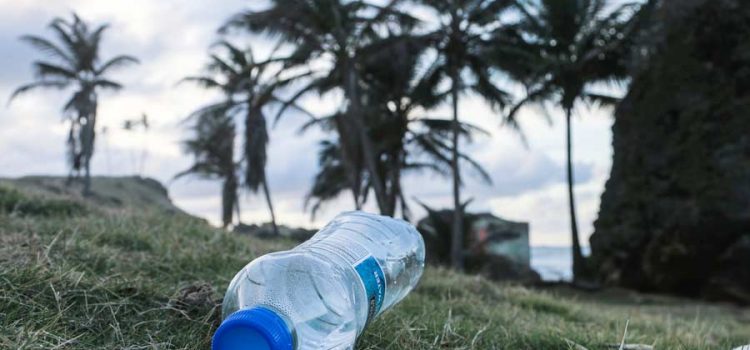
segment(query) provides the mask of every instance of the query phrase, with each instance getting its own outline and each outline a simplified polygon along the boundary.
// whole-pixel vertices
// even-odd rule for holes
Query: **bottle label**
[[[375,258],[371,256],[368,256],[354,265],[355,269],[359,275],[365,289],[368,301],[368,313],[367,324],[369,324],[380,311],[384,300],[386,287],[384,274],[379,264]]]

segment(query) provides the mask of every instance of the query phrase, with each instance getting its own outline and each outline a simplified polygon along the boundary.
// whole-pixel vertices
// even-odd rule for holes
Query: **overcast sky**
[[[188,167],[191,159],[183,154],[179,143],[188,133],[180,122],[190,111],[218,97],[186,84],[175,85],[182,77],[199,72],[206,61],[207,50],[217,38],[216,29],[231,14],[246,7],[249,1],[121,0],[96,1],[0,0],[0,111],[0,177],[66,173],[65,152],[66,125],[62,122],[60,110],[69,93],[54,91],[36,91],[22,96],[8,106],[4,103],[15,87],[32,80],[30,62],[41,55],[18,40],[19,35],[28,33],[50,35],[45,26],[56,16],[68,16],[74,9],[87,21],[112,24],[104,39],[102,53],[105,58],[124,53],[137,56],[143,64],[118,71],[113,77],[127,86],[122,92],[101,94],[98,123],[109,131],[98,135],[93,167],[94,175],[129,175],[139,173],[158,179],[167,186],[174,201],[187,211],[215,222],[219,221],[220,183],[184,178],[172,182],[174,174]],[[490,130],[493,136],[480,138],[470,147],[471,153],[491,173],[494,184],[486,187],[470,177],[463,196],[474,198],[470,211],[488,211],[507,219],[531,222],[531,242],[536,245],[567,245],[570,241],[565,181],[564,124],[559,111],[552,111],[552,126],[534,109],[524,110],[519,117],[529,144],[526,148],[512,131],[499,129],[499,117],[474,98],[465,98],[460,105],[461,118]],[[271,131],[268,174],[279,221],[289,225],[312,227],[322,225],[340,211],[353,208],[349,195],[327,205],[313,222],[303,206],[303,199],[317,168],[317,142],[326,136],[316,131],[301,135],[296,130],[305,117],[290,115]],[[609,172],[611,160],[611,111],[580,110],[574,123],[576,176],[579,223],[586,243],[598,210],[599,199]],[[403,182],[408,198],[416,198],[434,207],[448,207],[451,202],[449,180],[427,174],[407,177]],[[262,196],[253,195],[242,198],[242,219],[246,222],[267,221],[268,216]],[[122,123],[143,113],[150,117],[153,125],[148,134],[122,131]],[[307,98],[304,105],[317,112],[336,109],[336,99]],[[244,40],[256,46],[264,46],[264,39],[248,37]],[[421,217],[422,212],[413,204],[414,211]],[[148,155],[141,164],[144,148]],[[448,115],[447,110],[434,113]]]

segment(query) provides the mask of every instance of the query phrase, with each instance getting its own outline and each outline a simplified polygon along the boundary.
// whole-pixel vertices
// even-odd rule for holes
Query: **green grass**
[[[8,215],[31,216],[39,216],[43,217],[56,216],[66,216],[79,215],[85,213],[85,209],[84,205],[77,201],[66,199],[43,199],[38,197],[25,195],[19,190],[0,184],[0,213]]]
[[[72,211],[44,210],[24,211],[0,209],[0,349],[208,349],[213,331],[219,321],[219,307],[222,294],[233,275],[250,260],[267,252],[290,248],[294,243],[282,241],[261,241],[211,228],[203,221],[159,207],[143,207],[137,210],[115,210],[108,206],[83,204],[77,200],[67,200],[66,204],[82,206]],[[629,319],[627,343],[651,344],[657,349],[726,349],[750,342],[750,319],[748,311],[735,307],[615,291],[593,294],[583,294],[565,289],[534,290],[520,286],[497,284],[477,277],[461,275],[442,269],[428,268],[418,288],[406,299],[371,325],[362,336],[356,349],[576,349],[576,344],[591,350],[619,342]],[[34,203],[33,208],[57,208],[62,198],[12,189],[7,183],[0,193],[0,204],[10,201]]]

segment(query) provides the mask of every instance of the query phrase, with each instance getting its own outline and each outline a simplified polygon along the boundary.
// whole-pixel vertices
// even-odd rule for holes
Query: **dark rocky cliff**
[[[659,34],[655,40],[651,58],[635,77],[628,95],[618,108],[613,129],[614,156],[611,177],[606,186],[594,234],[591,239],[593,265],[602,281],[611,284],[641,289],[708,297],[718,297],[750,302],[750,0],[665,0],[660,10]]]

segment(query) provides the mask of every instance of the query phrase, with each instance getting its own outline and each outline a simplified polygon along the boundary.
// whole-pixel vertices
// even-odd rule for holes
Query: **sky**
[[[103,59],[120,54],[134,55],[142,61],[140,65],[124,68],[111,76],[125,85],[124,91],[100,93],[98,124],[108,130],[98,134],[92,169],[94,175],[141,175],[155,178],[167,186],[174,203],[189,212],[218,224],[220,209],[220,182],[194,178],[174,179],[174,175],[189,166],[191,159],[181,151],[180,141],[190,135],[183,119],[193,110],[217,99],[217,95],[187,84],[176,84],[181,78],[201,72],[211,44],[220,38],[217,29],[231,14],[246,8],[252,2],[237,0],[205,1],[166,0],[76,0],[58,1],[36,0],[0,0],[0,102],[0,177],[49,174],[66,175],[65,149],[66,127],[59,112],[70,92],[38,90],[24,95],[9,104],[5,103],[14,89],[32,79],[31,62],[42,55],[18,40],[22,34],[51,35],[46,26],[56,16],[68,17],[73,10],[89,22],[111,24],[103,39]],[[491,132],[491,136],[480,137],[466,148],[492,175],[493,185],[484,185],[469,173],[463,197],[473,199],[469,212],[489,212],[509,220],[530,222],[532,245],[570,245],[570,238],[565,175],[564,120],[559,110],[523,109],[519,117],[527,144],[513,131],[501,128],[500,117],[476,98],[468,97],[460,101],[459,110],[462,120],[478,125]],[[354,209],[350,195],[326,204],[313,221],[304,206],[304,198],[317,170],[317,143],[328,135],[316,131],[300,134],[297,130],[307,117],[290,114],[271,130],[268,169],[268,177],[279,222],[290,226],[320,227],[341,211]],[[576,196],[581,233],[585,243],[592,232],[600,197],[611,166],[611,110],[579,110],[573,123]],[[403,181],[407,198],[420,200],[434,208],[447,208],[452,204],[450,180],[434,174],[408,175]],[[241,198],[242,222],[265,222],[269,217],[262,195],[246,195]],[[305,98],[303,105],[317,114],[335,110],[339,100],[334,96]],[[122,123],[146,113],[153,124],[148,132],[123,130]],[[261,37],[242,36],[234,39],[238,43],[268,48],[268,40]],[[416,219],[422,217],[423,211],[412,202]],[[447,108],[440,108],[433,115],[449,115]]]

